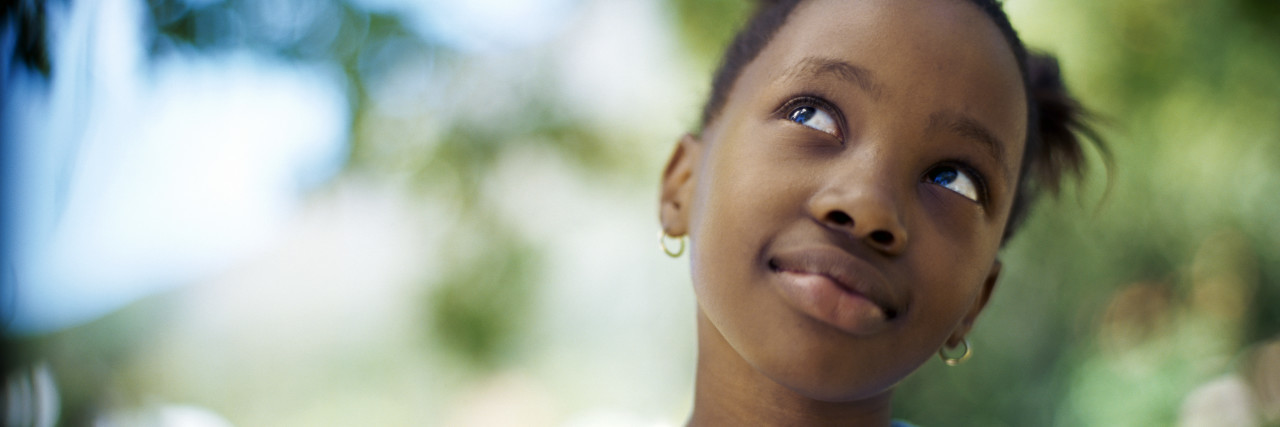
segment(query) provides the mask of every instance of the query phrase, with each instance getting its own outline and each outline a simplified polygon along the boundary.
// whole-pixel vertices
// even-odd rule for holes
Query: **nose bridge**
[[[908,237],[903,216],[904,212],[902,205],[907,188],[902,188],[902,183],[908,181],[896,176],[890,152],[878,150],[862,150],[858,153],[849,153],[848,158],[833,163],[831,169],[825,172],[825,181],[811,202],[811,215],[826,225],[849,233],[856,239],[862,240],[884,252],[895,253],[904,248]]]

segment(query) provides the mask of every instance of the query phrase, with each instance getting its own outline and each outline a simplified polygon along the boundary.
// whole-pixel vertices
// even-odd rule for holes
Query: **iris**
[[[812,118],[818,112],[815,108],[806,106],[804,107],[799,107],[792,111],[788,118],[797,123],[804,124]]]

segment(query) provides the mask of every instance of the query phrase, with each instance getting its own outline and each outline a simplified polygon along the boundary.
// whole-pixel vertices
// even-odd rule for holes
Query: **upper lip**
[[[778,253],[769,259],[769,266],[776,271],[787,271],[797,273],[820,275],[829,278],[845,290],[862,295],[882,309],[888,319],[892,319],[902,312],[902,299],[889,284],[879,271],[865,261],[835,247],[824,246],[819,247],[785,251]]]

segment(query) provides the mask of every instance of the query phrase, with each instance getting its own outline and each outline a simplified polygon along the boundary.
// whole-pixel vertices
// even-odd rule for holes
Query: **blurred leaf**
[[[675,15],[676,28],[688,51],[708,73],[718,62],[725,48],[749,16],[757,2],[752,0],[667,0]]]
[[[45,77],[51,76],[52,68],[50,46],[48,37],[49,31],[47,23],[47,7],[51,4],[61,4],[65,5],[65,1],[25,0],[9,0],[0,5],[0,25],[15,30],[14,53],[17,63],[33,69]]]
[[[499,235],[467,236],[459,234],[455,239],[471,239],[467,243],[480,245],[479,252],[468,259],[452,266],[447,274],[436,283],[430,299],[429,313],[432,327],[441,343],[468,364],[480,370],[492,369],[513,357],[517,340],[530,320],[528,317],[536,294],[535,287],[539,260],[534,251],[514,238]],[[477,229],[491,229],[486,224],[477,224]]]

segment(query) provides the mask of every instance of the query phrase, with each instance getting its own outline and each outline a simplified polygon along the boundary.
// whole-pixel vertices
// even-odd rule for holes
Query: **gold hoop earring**
[[[684,236],[676,237],[667,235],[664,230],[659,230],[659,241],[660,247],[665,254],[672,258],[676,258],[682,255],[685,250],[686,245]],[[679,248],[675,251],[670,250],[667,243],[669,238],[676,238],[679,242]]]
[[[945,346],[939,349],[938,353],[941,360],[949,366],[956,366],[967,360],[972,354],[970,344],[965,337],[961,342],[964,349],[963,353],[958,357],[953,357],[946,354],[946,348]]]

